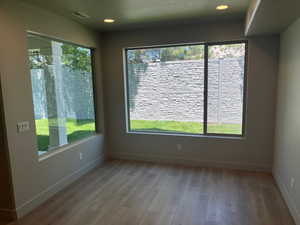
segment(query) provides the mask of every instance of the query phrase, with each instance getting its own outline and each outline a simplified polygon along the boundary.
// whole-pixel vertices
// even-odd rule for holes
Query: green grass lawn
[[[130,122],[131,130],[136,131],[148,131],[169,132],[190,133],[195,134],[199,134],[203,133],[203,125],[202,123],[194,122],[190,122],[168,121],[158,121],[138,120],[131,120]],[[241,134],[241,125],[239,124],[208,124],[208,131],[209,133],[232,134]]]
[[[180,133],[184,133],[199,134],[203,133],[203,128],[202,123],[194,122],[165,121],[158,121],[136,120],[130,120],[131,130],[136,131],[176,132]],[[95,133],[95,122],[92,120],[83,120],[67,119],[67,127],[68,143],[76,141],[91,135]],[[49,124],[47,119],[36,120],[37,133],[38,139],[38,143],[39,151],[47,151],[49,144]],[[233,134],[241,134],[241,125],[237,124],[208,124],[208,133]]]
[[[68,143],[76,141],[91,135],[95,133],[95,124],[94,120],[83,120],[67,119],[67,135]],[[41,120],[36,120],[37,136],[38,140],[38,145],[39,151],[47,151],[49,144],[49,123],[47,119],[39,119]]]

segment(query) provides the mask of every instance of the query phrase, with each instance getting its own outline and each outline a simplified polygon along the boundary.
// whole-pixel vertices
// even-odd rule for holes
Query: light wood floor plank
[[[295,225],[291,216],[271,175],[263,173],[254,173],[234,170],[205,168],[191,168],[180,166],[176,166],[115,160],[107,163],[86,175],[59,193],[28,215],[10,225]]]

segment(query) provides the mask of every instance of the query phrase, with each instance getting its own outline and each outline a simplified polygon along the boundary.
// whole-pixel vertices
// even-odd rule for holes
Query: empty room
[[[0,225],[292,225],[300,225],[300,82],[300,0],[294,0],[89,0],[0,0]]]

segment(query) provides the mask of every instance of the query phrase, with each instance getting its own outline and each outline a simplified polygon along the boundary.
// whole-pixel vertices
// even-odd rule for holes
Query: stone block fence
[[[86,72],[72,71],[67,68],[63,66],[62,69],[62,77],[59,92],[60,90],[63,99],[61,100],[62,104],[59,110],[61,110],[65,118],[82,119],[95,119],[94,110],[93,90],[92,77],[91,73]],[[48,114],[47,107],[50,104],[47,100],[46,86],[45,71],[42,69],[31,69],[31,79],[33,95],[34,109],[35,115],[35,119],[43,119],[48,118]],[[56,97],[57,93],[48,93]],[[50,65],[48,70],[52,71],[53,70]],[[54,76],[53,71],[50,76]]]
[[[134,120],[157,120],[180,121],[188,121],[203,122],[204,72],[204,60],[184,60],[180,61],[158,62],[153,62],[145,64],[131,64],[128,66],[129,86],[129,96],[130,118]],[[244,57],[237,58],[215,59],[209,60],[208,99],[208,122],[213,123],[228,123],[237,124],[242,122],[243,103],[244,65]]]

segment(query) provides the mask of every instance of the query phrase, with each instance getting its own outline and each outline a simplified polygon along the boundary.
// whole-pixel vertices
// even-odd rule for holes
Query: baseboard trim
[[[11,222],[17,219],[17,215],[15,210],[11,209],[4,209],[0,208],[0,221]]]
[[[53,196],[60,191],[74,182],[78,179],[83,175],[90,171],[99,165],[104,161],[104,155],[102,155],[102,156],[90,162],[83,167],[69,175],[63,178],[57,182],[35,196],[30,200],[21,205],[21,206],[17,207],[16,211],[17,217],[18,219],[24,216]]]
[[[200,159],[194,158],[184,158],[177,156],[168,156],[151,154],[133,153],[115,152],[111,152],[109,156],[111,160],[112,159],[117,159],[132,160],[150,162],[154,162],[167,164],[171,164],[187,166],[211,167],[218,168],[222,168],[235,169],[251,171],[259,171],[271,173],[271,165],[263,165],[242,163],[223,161],[205,161]]]
[[[298,210],[296,204],[294,201],[288,190],[288,189],[282,180],[280,175],[277,173],[273,172],[273,176],[282,195],[289,209],[291,214],[295,221],[296,225],[300,225],[300,213],[299,208]]]

